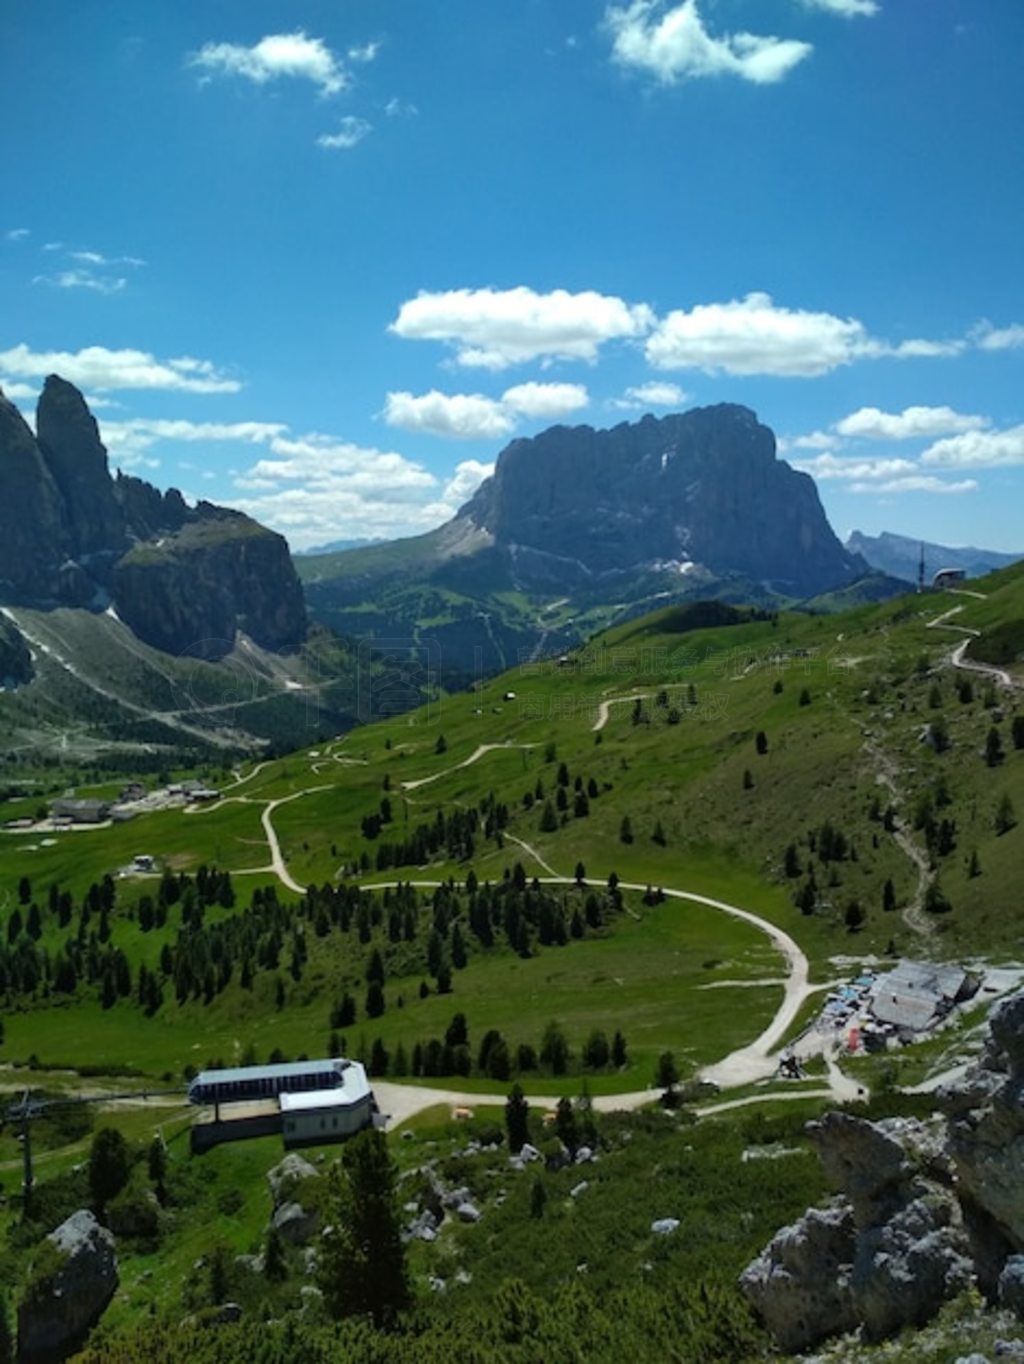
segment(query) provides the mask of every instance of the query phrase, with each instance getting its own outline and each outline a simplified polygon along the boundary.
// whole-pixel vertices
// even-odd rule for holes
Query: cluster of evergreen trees
[[[577,1057],[561,1027],[554,1020],[547,1025],[539,1049],[523,1041],[513,1047],[497,1029],[488,1029],[477,1048],[473,1048],[465,1013],[457,1012],[442,1036],[416,1042],[410,1053],[400,1041],[391,1052],[379,1036],[374,1040],[368,1054],[360,1054],[371,1076],[432,1078],[482,1076],[498,1081],[508,1081],[514,1074],[523,1077],[533,1074],[562,1076],[579,1071],[592,1075],[628,1065],[627,1043],[621,1031],[616,1030],[610,1040],[603,1029],[594,1029],[586,1039]],[[344,1055],[346,1040],[332,1038],[332,1050]]]

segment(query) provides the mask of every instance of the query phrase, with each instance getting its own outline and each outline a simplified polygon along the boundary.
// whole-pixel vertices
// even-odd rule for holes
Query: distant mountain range
[[[424,536],[295,560],[312,616],[345,633],[408,638],[437,649],[448,677],[492,672],[521,658],[567,646],[611,622],[669,602],[702,596],[775,605],[849,589],[872,573],[864,559],[842,546],[828,523],[813,480],[776,457],[774,434],[746,407],[726,404],[604,429],[556,426],[531,439],[514,440],[498,456],[495,470],[451,521]],[[896,589],[875,577],[868,595],[891,594]]]
[[[948,547],[888,532],[873,537],[854,530],[845,542],[847,551],[861,556],[872,568],[896,578],[917,584],[922,547],[924,552],[925,578],[929,583],[936,572],[944,568],[964,569],[969,576],[980,576],[1024,559],[1024,553],[1010,554],[969,547]]]

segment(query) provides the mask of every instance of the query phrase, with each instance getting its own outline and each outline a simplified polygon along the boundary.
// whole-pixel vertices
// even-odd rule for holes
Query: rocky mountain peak
[[[458,513],[492,534],[499,545],[513,545],[578,563],[590,575],[627,570],[659,562],[699,563],[715,573],[731,572],[770,582],[780,590],[804,596],[846,583],[867,571],[862,559],[845,551],[828,524],[812,479],[777,458],[774,435],[749,408],[735,404],[720,404],[660,418],[649,416],[608,429],[556,426],[532,438],[515,440],[500,453],[494,474]]]
[[[162,492],[140,479],[119,474],[113,481],[98,427],[79,389],[57,376],[48,377],[38,403],[36,436],[15,407],[0,395],[0,601],[39,607],[106,605],[112,596],[120,618],[143,640],[172,653],[199,648],[205,657],[219,656],[232,649],[239,629],[268,649],[283,650],[299,646],[308,626],[302,592],[284,539],[241,513],[203,502],[190,509],[177,489]]]
[[[115,496],[109,472],[106,449],[102,443],[97,425],[81,393],[75,386],[55,375],[46,378],[37,406],[37,443],[62,498],[68,551],[73,558],[124,549],[126,542],[125,516]]]

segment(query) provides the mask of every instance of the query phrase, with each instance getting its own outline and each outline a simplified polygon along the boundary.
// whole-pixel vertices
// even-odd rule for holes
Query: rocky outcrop
[[[978,1064],[961,1083],[940,1090],[937,1097],[948,1118],[948,1148],[956,1173],[962,1197],[980,1235],[997,1254],[1001,1244],[1018,1251],[1024,1249],[1024,992],[1005,1001],[993,1012],[988,1043]]]
[[[82,1340],[99,1319],[116,1291],[119,1282],[114,1238],[88,1210],[80,1210],[67,1219],[46,1239],[53,1250],[40,1278],[34,1279],[18,1313],[18,1359],[25,1364],[41,1364],[65,1358]]]
[[[896,1118],[874,1123],[843,1113],[832,1113],[807,1128],[838,1197],[828,1210],[813,1209],[779,1233],[740,1277],[742,1290],[780,1346],[789,1352],[810,1348],[827,1337],[859,1328],[868,1339],[878,1340],[908,1325],[921,1326],[948,1300],[973,1283],[1015,1309],[1024,1287],[1024,1234],[1024,993],[1006,1000],[993,1012],[988,1043],[977,1065],[961,1081],[938,1094],[946,1115],[927,1122]]]
[[[119,614],[140,638],[164,651],[210,658],[219,658],[233,647],[238,629],[269,650],[282,651],[299,646],[307,630],[304,600],[284,539],[241,514],[202,503],[179,533],[137,545],[116,563],[113,576],[113,591]]]
[[[724,404],[599,431],[586,426],[552,428],[534,438],[513,441],[499,456],[493,477],[485,481],[458,515],[488,532],[515,556],[518,574],[532,579],[590,576],[658,563],[697,563],[711,572],[741,574],[793,594],[809,595],[850,582],[868,570],[862,559],[845,551],[829,526],[812,479],[777,459],[773,433],[746,407]]]
[[[128,546],[126,520],[109,473],[106,450],[101,441],[97,425],[78,388],[52,374],[46,380],[38,402],[36,425],[38,445],[62,500],[67,552],[75,560],[100,555],[114,557]]]
[[[66,381],[50,375],[38,403],[36,437],[14,406],[0,396],[0,601],[46,608],[61,605],[103,609],[113,600],[119,615],[144,641],[170,653],[190,652],[217,659],[233,647],[239,630],[270,651],[295,649],[307,635],[307,621],[303,594],[284,539],[244,515],[202,502],[190,509],[177,490],[160,491],[130,475],[111,480],[101,435],[80,391]]]
[[[15,406],[0,395],[0,592],[7,601],[56,601],[60,593],[60,567],[66,556],[63,518],[60,494],[30,429]]]

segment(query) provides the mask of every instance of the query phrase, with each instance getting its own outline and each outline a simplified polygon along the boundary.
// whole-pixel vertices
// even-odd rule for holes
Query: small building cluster
[[[960,966],[901,960],[895,969],[875,981],[870,1000],[870,1010],[873,1020],[888,1036],[911,1037],[926,1032],[944,1019],[956,1004],[976,993],[979,981]]]
[[[192,1080],[188,1092],[189,1103],[214,1109],[212,1119],[198,1122],[192,1127],[192,1149],[203,1150],[220,1143],[281,1132],[286,1148],[337,1142],[372,1124],[376,1107],[365,1068],[358,1062],[339,1058],[203,1071]]]

